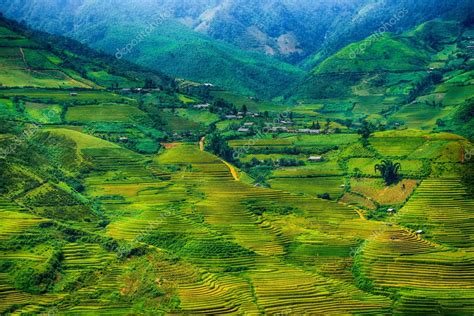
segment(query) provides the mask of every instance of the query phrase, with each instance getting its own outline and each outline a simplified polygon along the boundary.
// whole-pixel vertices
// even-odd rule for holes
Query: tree
[[[146,79],[145,80],[144,88],[147,89],[151,89],[156,88],[156,83],[151,79],[148,78]]]
[[[327,132],[329,131],[331,124],[331,122],[329,118],[327,120],[326,118],[325,131]]]
[[[358,131],[358,135],[359,133],[364,139],[368,139],[373,132],[374,132],[376,128],[375,127],[372,123],[365,121],[364,120],[361,127]]]
[[[315,130],[319,130],[321,129],[321,125],[320,125],[319,121],[315,123],[315,122],[312,123],[312,127],[311,128]]]
[[[243,116],[247,115],[248,112],[248,108],[246,104],[243,104],[241,112],[245,115]]]
[[[387,185],[391,185],[399,181],[400,177],[399,172],[401,169],[401,164],[399,163],[394,163],[393,161],[389,160],[384,160],[379,164],[375,165],[375,172],[379,172],[386,183]]]
[[[206,150],[209,150],[211,152],[227,161],[231,162],[234,160],[233,155],[233,151],[232,149],[224,139],[221,134],[216,131],[207,137],[206,138]]]

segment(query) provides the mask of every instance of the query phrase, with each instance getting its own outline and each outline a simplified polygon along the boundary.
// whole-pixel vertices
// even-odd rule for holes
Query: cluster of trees
[[[413,84],[413,89],[409,91],[408,99],[408,103],[413,102],[417,97],[421,95],[430,87],[437,84],[441,83],[442,79],[443,79],[443,75],[441,72],[437,71],[433,71],[427,76],[418,81]]]
[[[62,252],[58,250],[55,250],[47,262],[35,268],[29,267],[23,268],[18,270],[15,275],[14,282],[16,288],[28,293],[35,294],[41,294],[50,290],[57,278],[61,264],[62,256]]]
[[[235,115],[239,112],[242,112],[245,116],[248,112],[248,108],[247,105],[243,104],[240,110],[233,104],[222,99],[216,99],[211,105],[209,109],[211,113],[213,113],[221,115]]]
[[[216,130],[206,137],[205,149],[211,152],[227,161],[231,162],[234,161],[234,152],[233,150],[219,132]]]
[[[365,146],[369,145],[368,144],[368,139],[372,133],[376,131],[377,130],[376,126],[372,123],[367,121],[363,121],[361,126],[358,130],[357,133],[362,136],[362,144]]]
[[[379,172],[386,183],[387,185],[391,185],[397,183],[400,179],[399,171],[401,170],[401,164],[399,163],[394,163],[393,161],[389,160],[384,160],[379,164],[375,165],[375,172]]]

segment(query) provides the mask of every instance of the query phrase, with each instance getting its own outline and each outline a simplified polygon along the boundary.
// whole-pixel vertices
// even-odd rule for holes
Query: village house
[[[204,104],[199,104],[192,106],[196,109],[206,109],[210,107],[210,104],[208,103]]]
[[[300,129],[296,131],[299,133],[306,134],[321,134],[321,130],[311,129]]]
[[[276,132],[274,133],[281,132],[287,132],[289,131],[287,127],[279,126],[274,127],[270,128],[269,132]]]
[[[324,158],[320,156],[310,156],[308,159],[309,162],[320,162],[324,161]]]

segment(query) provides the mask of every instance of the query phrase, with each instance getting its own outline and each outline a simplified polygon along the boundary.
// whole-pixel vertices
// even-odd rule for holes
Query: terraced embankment
[[[23,211],[17,203],[5,200],[0,203],[2,220],[13,224],[1,227],[0,238],[10,240],[39,231],[62,241],[58,244],[2,253],[2,260],[37,262],[49,261],[60,251],[60,279],[54,284],[54,293],[39,295],[23,291],[13,284],[8,274],[0,274],[0,312],[40,312],[89,313],[123,314],[137,312],[130,307],[129,301],[143,300],[143,304],[173,313],[188,314],[367,314],[452,312],[461,313],[472,312],[474,265],[469,237],[470,233],[472,202],[460,179],[426,179],[401,211],[387,223],[363,219],[353,208],[334,202],[251,185],[236,180],[226,164],[216,157],[200,149],[196,144],[177,144],[168,148],[161,155],[145,156],[91,137],[82,137],[80,133],[62,133],[77,142],[81,160],[93,166],[93,171],[86,174],[84,195],[99,203],[109,223],[98,229],[85,222],[71,227],[51,226],[50,219]],[[442,230],[442,205],[455,216],[446,218],[452,225]],[[19,201],[32,201],[42,207],[41,198],[27,200],[20,196]],[[158,296],[147,299],[151,288],[157,290]],[[415,235],[415,229],[425,229],[426,235]],[[113,242],[120,242],[122,246],[116,249]]]

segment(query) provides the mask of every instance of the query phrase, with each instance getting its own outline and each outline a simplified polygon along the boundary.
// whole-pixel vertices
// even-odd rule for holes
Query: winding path
[[[234,166],[231,165],[231,164],[224,160],[219,158],[229,169],[235,181],[240,181],[240,179],[237,171]],[[199,146],[201,151],[204,151],[205,146],[205,137],[203,137],[200,139]]]

